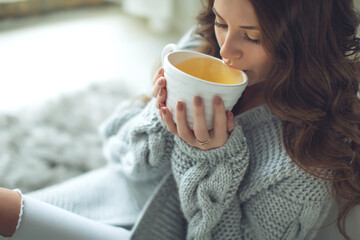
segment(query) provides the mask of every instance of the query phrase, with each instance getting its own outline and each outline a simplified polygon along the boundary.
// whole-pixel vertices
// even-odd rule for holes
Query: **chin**
[[[249,78],[248,80],[248,84],[247,87],[256,85],[261,84],[265,81],[261,79],[253,79]]]

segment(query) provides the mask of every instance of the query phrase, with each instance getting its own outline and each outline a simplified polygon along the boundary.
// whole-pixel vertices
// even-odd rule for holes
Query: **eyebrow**
[[[239,28],[250,30],[259,30],[259,28],[255,26],[244,26],[240,25]],[[221,15],[217,12],[215,8],[213,6],[212,10],[217,17],[224,21],[225,21]]]

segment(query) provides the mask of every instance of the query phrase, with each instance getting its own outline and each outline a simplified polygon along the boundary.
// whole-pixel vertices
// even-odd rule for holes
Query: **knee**
[[[8,189],[2,188],[0,188],[0,235],[4,236],[5,237],[11,237],[14,233],[16,229],[19,219],[19,217],[21,209],[21,202],[22,196],[17,192]]]

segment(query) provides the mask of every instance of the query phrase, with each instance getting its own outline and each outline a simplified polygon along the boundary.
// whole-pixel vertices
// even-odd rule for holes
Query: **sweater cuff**
[[[184,141],[180,137],[175,136],[176,152],[182,159],[186,159],[190,165],[194,165],[200,161],[207,161],[211,167],[214,167],[221,162],[224,161],[231,164],[237,161],[239,154],[247,150],[246,140],[242,131],[241,127],[237,125],[231,133],[226,143],[222,147],[208,150],[202,150],[191,146]]]

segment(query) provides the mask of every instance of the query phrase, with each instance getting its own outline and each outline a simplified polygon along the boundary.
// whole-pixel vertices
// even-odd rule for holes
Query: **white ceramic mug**
[[[241,96],[247,85],[248,81],[248,77],[244,72],[239,70],[242,81],[236,84],[223,84],[206,81],[188,74],[178,69],[176,65],[186,60],[193,58],[209,58],[214,59],[222,64],[224,64],[222,60],[216,58],[208,55],[193,51],[183,50],[178,50],[176,44],[169,44],[164,47],[162,54],[162,62],[164,69],[164,73],[167,83],[167,96],[166,105],[172,113],[173,118],[176,124],[175,110],[177,101],[183,101],[186,105],[186,111],[187,121],[190,128],[193,129],[194,120],[193,105],[193,99],[196,95],[202,97],[205,108],[206,125],[208,130],[213,129],[213,108],[212,103],[214,96],[218,96],[222,98],[226,110],[231,110]]]

